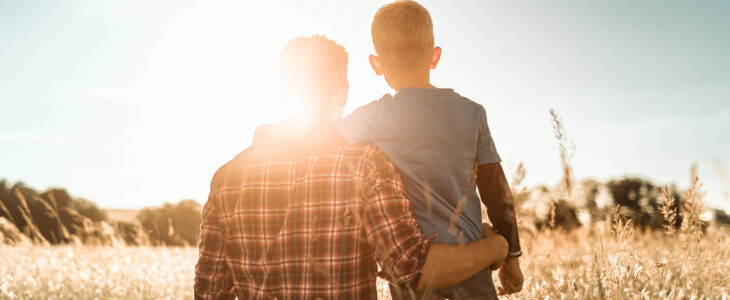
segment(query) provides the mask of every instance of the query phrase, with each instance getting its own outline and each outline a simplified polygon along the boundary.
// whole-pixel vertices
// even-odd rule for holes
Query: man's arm
[[[478,166],[477,177],[477,184],[481,199],[486,207],[489,218],[497,232],[502,235],[507,239],[509,246],[509,250],[508,257],[500,269],[498,274],[501,285],[498,289],[500,295],[508,294],[521,291],[524,279],[519,264],[519,257],[522,254],[519,239],[513,195],[507,181],[500,163],[487,163]]]
[[[493,264],[503,261],[507,255],[507,242],[502,235],[495,234],[476,241],[461,245],[455,245],[436,243],[432,243],[429,248],[428,254],[422,270],[422,276],[417,286],[417,290],[432,289],[436,289],[453,285],[461,282],[469,278],[480,271]]]
[[[222,227],[218,221],[217,211],[212,191],[209,198],[202,211],[202,218],[199,249],[199,259],[196,266],[194,290],[194,294],[195,299],[236,299],[233,290],[233,285],[225,258],[224,252],[225,248],[225,244]]]
[[[485,239],[462,245],[450,245],[435,243],[424,237],[420,227],[414,218],[411,203],[407,198],[400,176],[394,165],[380,150],[370,157],[364,169],[362,192],[364,200],[362,215],[362,223],[366,237],[375,250],[375,254],[382,267],[384,277],[397,286],[406,291],[416,287],[420,289],[444,287],[458,283],[470,277],[494,263],[504,259],[507,254],[506,240],[502,236],[493,235]]]

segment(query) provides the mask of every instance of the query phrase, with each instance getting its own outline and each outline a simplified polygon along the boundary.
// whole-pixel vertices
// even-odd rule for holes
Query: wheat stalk
[[[664,220],[668,223],[663,225],[665,229],[665,234],[672,236],[676,232],[677,214],[675,207],[676,200],[673,196],[669,196],[668,187],[665,185],[663,189],[662,189],[664,201],[663,205],[660,208],[660,212],[662,213]]]
[[[562,170],[562,179],[564,191],[566,195],[564,199],[570,199],[572,188],[572,168],[570,162],[570,160],[575,149],[574,145],[568,138],[562,120],[555,109],[551,109],[550,114],[552,118],[552,125],[555,139],[557,141],[560,154]]]

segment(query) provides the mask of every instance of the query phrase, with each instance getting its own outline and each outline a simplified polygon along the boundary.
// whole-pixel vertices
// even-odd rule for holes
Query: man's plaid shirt
[[[348,146],[333,126],[324,126],[313,132],[296,135],[305,138],[287,137],[277,126],[257,130],[253,145],[218,170],[212,180],[209,198],[203,209],[199,260],[196,268],[195,297],[202,298],[277,299],[377,299],[376,284],[377,262],[392,282],[409,286],[418,281],[430,241],[424,237],[415,219],[398,172],[393,164],[380,149],[372,145]]]

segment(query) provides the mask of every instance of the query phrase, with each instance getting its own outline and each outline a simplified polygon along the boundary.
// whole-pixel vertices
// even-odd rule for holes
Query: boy
[[[429,81],[430,70],[435,68],[440,58],[441,49],[434,46],[432,23],[429,13],[424,7],[413,1],[400,1],[380,7],[371,24],[371,35],[377,55],[370,55],[370,63],[377,76],[383,75],[389,86],[397,91],[395,95],[387,95],[358,109],[336,125],[348,143],[372,142],[384,151],[401,172],[408,196],[414,207],[416,219],[427,236],[436,236],[436,241],[453,244],[473,241],[482,237],[481,210],[476,190],[477,185],[482,199],[488,209],[488,215],[496,230],[506,238],[509,244],[509,256],[499,272],[501,295],[520,291],[523,281],[518,258],[521,254],[512,196],[487,124],[486,113],[482,106],[448,89],[435,88]],[[426,293],[427,298],[473,299],[496,298],[496,292],[491,277],[491,270],[487,269],[455,286]]]

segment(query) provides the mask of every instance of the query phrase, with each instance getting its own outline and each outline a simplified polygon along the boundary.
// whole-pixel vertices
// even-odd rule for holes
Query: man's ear
[[[432,70],[436,68],[440,60],[442,49],[439,47],[435,47],[432,54],[430,65],[430,69],[432,69]]]
[[[370,64],[376,75],[379,76],[383,75],[382,67],[380,63],[379,57],[375,55],[369,55],[369,58]]]

